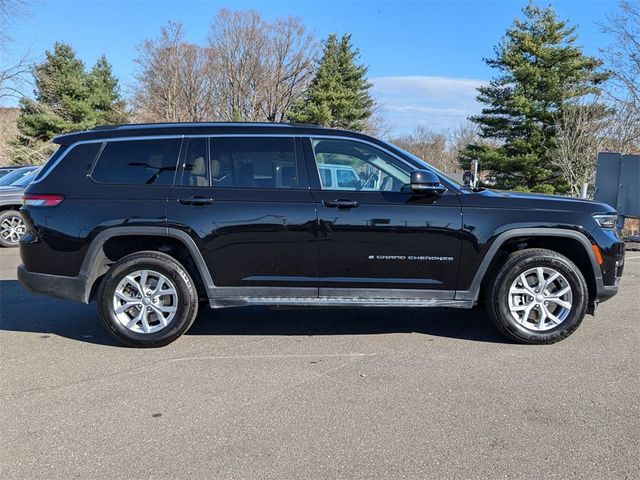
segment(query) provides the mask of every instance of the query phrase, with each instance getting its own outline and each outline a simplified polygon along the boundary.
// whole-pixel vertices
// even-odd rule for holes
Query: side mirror
[[[410,184],[411,190],[416,193],[420,193],[430,195],[441,195],[446,192],[446,188],[440,182],[439,177],[429,170],[419,170],[411,172]]]

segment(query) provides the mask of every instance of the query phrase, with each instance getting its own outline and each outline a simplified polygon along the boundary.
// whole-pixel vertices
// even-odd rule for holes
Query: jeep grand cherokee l
[[[28,231],[20,243],[19,281],[31,291],[84,303],[96,300],[103,323],[115,338],[128,346],[164,346],[189,329],[202,301],[214,308],[254,305],[337,306],[393,306],[470,308],[482,302],[499,330],[516,341],[541,344],[558,341],[570,335],[598,303],[616,294],[624,260],[624,245],[616,231],[616,211],[604,204],[570,198],[467,189],[459,185],[420,159],[388,143],[357,133],[296,124],[160,124],[105,127],[56,137],[59,147],[26,192],[22,209]],[[343,172],[345,182],[318,172]]]

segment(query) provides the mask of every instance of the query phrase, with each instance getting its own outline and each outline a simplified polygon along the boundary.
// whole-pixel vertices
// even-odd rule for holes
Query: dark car
[[[616,294],[624,263],[624,244],[615,228],[617,214],[609,205],[577,199],[464,188],[420,159],[388,143],[357,133],[296,124],[210,124],[134,125],[104,128],[60,136],[54,140],[60,147],[26,191],[23,211],[28,231],[21,241],[20,281],[31,291],[84,303],[95,300],[106,329],[125,345],[158,346],[167,344],[185,332],[195,319],[200,301],[214,308],[254,305],[313,306],[394,306],[471,308],[483,302],[498,328],[511,338],[524,343],[552,343],[568,337],[598,304]]]
[[[22,216],[19,212],[19,209],[22,205],[22,199],[25,188],[31,180],[33,180],[39,171],[39,167],[25,167],[17,169],[0,179],[0,246],[5,247],[18,247],[19,241],[25,233],[25,228]]]

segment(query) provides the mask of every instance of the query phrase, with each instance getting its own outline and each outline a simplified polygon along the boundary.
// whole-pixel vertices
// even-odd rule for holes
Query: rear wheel
[[[120,342],[128,346],[143,347],[157,347],[166,345],[182,335],[191,325],[195,319],[198,309],[198,298],[195,286],[187,271],[172,257],[161,253],[148,251],[136,253],[125,257],[112,266],[102,280],[98,293],[97,303],[102,320],[108,332]]]
[[[584,277],[574,263],[564,256],[554,251],[542,249],[527,249],[510,254],[505,263],[498,271],[494,282],[487,290],[486,304],[490,317],[499,330],[507,336],[521,343],[546,344],[557,342],[571,335],[583,320],[588,302],[588,291]]]
[[[19,246],[19,242],[26,232],[26,227],[21,214],[16,210],[8,210],[0,213],[0,246],[7,247],[15,247]]]

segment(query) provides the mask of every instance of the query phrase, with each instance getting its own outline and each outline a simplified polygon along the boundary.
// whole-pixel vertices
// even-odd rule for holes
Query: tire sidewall
[[[138,258],[132,258],[126,257],[111,268],[102,281],[98,295],[98,304],[102,320],[108,331],[120,341],[128,346],[145,347],[154,347],[163,346],[171,342],[180,336],[189,328],[195,317],[198,307],[197,296],[193,282],[186,271],[170,257],[164,259],[138,256]],[[155,271],[162,274],[172,281],[176,289],[178,302],[176,315],[168,326],[157,332],[147,334],[134,332],[125,327],[117,318],[113,306],[113,298],[116,287],[123,278],[130,273],[144,269]]]
[[[566,338],[579,326],[586,312],[587,298],[587,288],[583,277],[576,266],[559,257],[549,257],[533,256],[521,260],[505,271],[498,280],[499,286],[497,290],[496,307],[500,323],[510,334],[527,343],[551,343]],[[561,273],[566,279],[572,290],[572,307],[566,319],[559,325],[549,330],[538,332],[530,330],[521,325],[513,318],[509,306],[509,291],[512,284],[521,273],[534,267],[542,267],[551,268]]]

